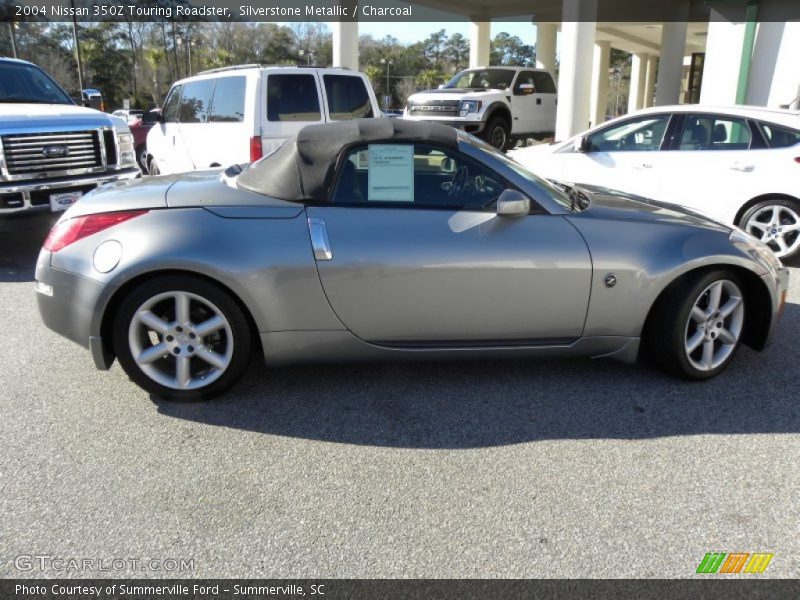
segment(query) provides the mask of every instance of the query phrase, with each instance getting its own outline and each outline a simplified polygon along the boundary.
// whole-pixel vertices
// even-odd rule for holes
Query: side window
[[[182,123],[206,123],[208,116],[208,111],[214,89],[214,79],[205,79],[191,82],[184,84],[179,107],[179,121]]]
[[[331,199],[332,204],[359,204],[381,206],[394,205],[399,206],[458,209],[462,208],[481,209],[490,207],[507,187],[504,181],[496,174],[477,162],[455,151],[427,145],[400,144],[372,144],[351,150],[341,166]]]
[[[534,73],[531,71],[521,71],[518,75],[513,91],[514,95],[528,95],[538,91],[534,78]],[[521,87],[525,84],[525,88]]]
[[[784,148],[793,146],[800,143],[800,131],[768,123],[760,122],[759,126],[770,148]]]
[[[627,120],[592,134],[588,137],[587,152],[653,151],[659,150],[669,121],[669,115],[647,115]]]
[[[167,122],[177,122],[178,112],[178,108],[180,100],[182,86],[179,85],[172,88],[165,101],[162,112],[164,121]]]
[[[556,93],[556,88],[553,80],[549,73],[545,72],[537,72],[533,72],[534,85],[537,93]]]
[[[738,150],[750,148],[751,134],[748,124],[744,119],[706,114],[702,115],[687,114],[684,123],[679,139],[679,150]]]
[[[323,79],[331,120],[343,120],[357,118],[370,118],[374,116],[369,96],[363,80],[359,77],[343,75],[324,75]]]
[[[267,81],[267,112],[269,121],[321,121],[321,115],[318,94],[315,77],[309,74],[270,74]]]
[[[211,122],[242,122],[244,118],[245,95],[246,85],[246,77],[237,76],[235,77],[224,77],[217,80],[208,120]]]

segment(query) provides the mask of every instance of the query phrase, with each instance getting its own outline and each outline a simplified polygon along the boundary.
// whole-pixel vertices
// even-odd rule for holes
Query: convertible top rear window
[[[417,142],[429,142],[456,149],[457,145],[456,131],[452,128],[432,123],[383,118],[369,119],[356,119],[321,125],[307,126],[300,131],[297,136],[288,140],[276,151],[251,165],[237,179],[237,185],[254,192],[288,201],[324,203],[328,201],[329,190],[332,186],[338,159],[343,149],[358,145],[374,143]]]

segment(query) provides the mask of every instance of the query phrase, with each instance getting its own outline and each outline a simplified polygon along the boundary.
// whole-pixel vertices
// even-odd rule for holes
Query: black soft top
[[[337,160],[343,148],[373,143],[416,142],[421,143],[431,143],[457,148],[457,134],[454,128],[433,123],[392,118],[373,118],[348,120],[327,124],[305,126],[295,137],[289,139],[277,150],[248,168],[240,174],[236,182],[242,188],[283,200],[323,202],[328,201],[328,191],[333,182]]]

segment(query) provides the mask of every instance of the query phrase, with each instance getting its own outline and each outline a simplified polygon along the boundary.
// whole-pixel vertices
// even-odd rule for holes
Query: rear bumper
[[[96,367],[102,370],[108,370],[113,363],[114,358],[101,338],[95,315],[97,306],[101,304],[105,288],[103,284],[82,276],[50,267],[50,253],[42,249],[37,262],[36,273],[36,294],[39,313],[45,325],[53,331],[90,350]]]
[[[87,192],[103,184],[123,180],[134,179],[140,177],[142,173],[137,168],[94,176],[52,179],[28,182],[0,182],[0,217],[24,213],[43,212],[50,212],[49,194],[78,189],[82,189]]]

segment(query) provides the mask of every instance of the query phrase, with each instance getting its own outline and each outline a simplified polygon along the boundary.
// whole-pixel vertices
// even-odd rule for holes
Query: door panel
[[[499,217],[491,212],[398,208],[329,206],[307,208],[308,216],[324,221],[332,258],[317,261],[321,281],[332,308],[345,325],[360,338],[373,342],[474,343],[522,342],[575,339],[581,335],[588,305],[592,265],[588,250],[579,233],[561,216],[542,215],[517,218]]]

